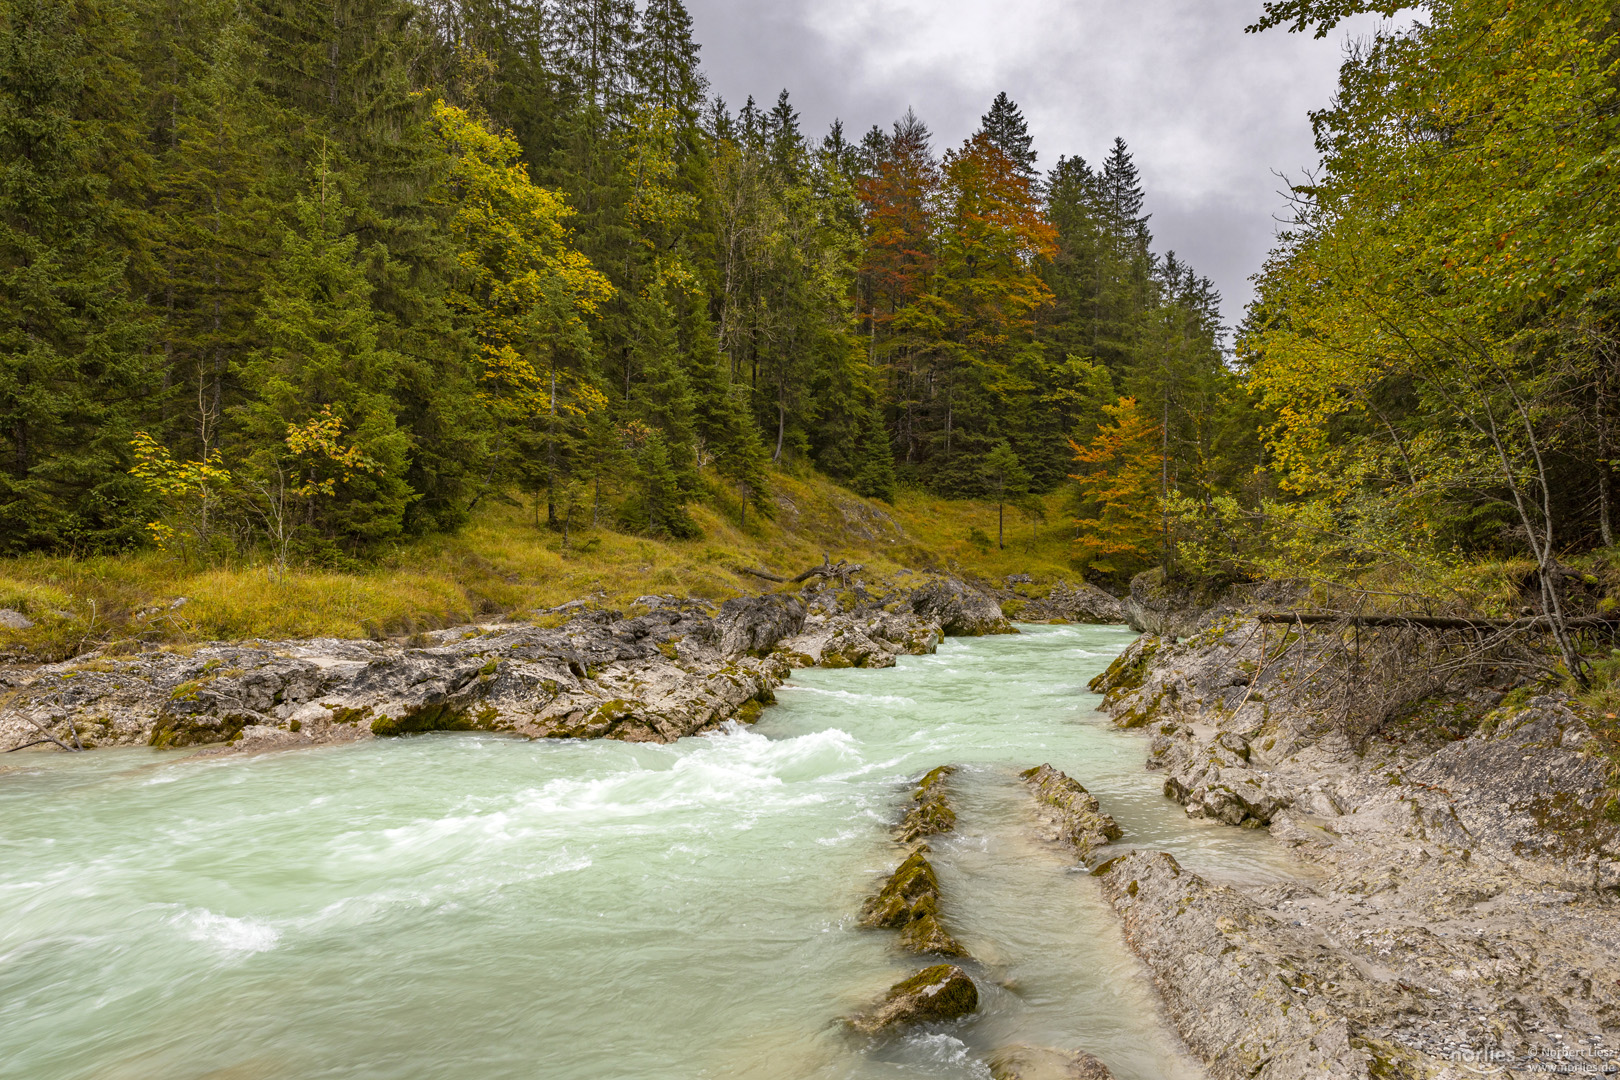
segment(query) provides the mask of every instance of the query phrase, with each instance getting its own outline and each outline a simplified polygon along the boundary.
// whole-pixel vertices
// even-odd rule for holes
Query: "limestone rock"
[[[1371,1055],[1350,1045],[1351,1026],[1381,1002],[1399,1005],[1408,994],[1398,983],[1375,984],[1342,955],[1319,951],[1311,933],[1282,926],[1239,892],[1184,870],[1168,853],[1136,852],[1111,861],[1094,871],[1124,924],[1127,941],[1152,969],[1168,1011],[1190,1048],[1204,1058],[1217,1078],[1367,1080]]]
[[[1026,621],[1054,621],[1089,624],[1117,624],[1126,622],[1124,611],[1119,600],[1096,586],[1082,581],[1078,585],[1059,580],[1044,597],[1026,599],[1017,617]]]
[[[992,1080],[1113,1080],[1113,1074],[1102,1061],[1093,1055],[1079,1051],[1065,1051],[1041,1047],[1018,1046],[1001,1050],[990,1058],[989,1067]]]
[[[1120,838],[1123,832],[1113,818],[1102,812],[1099,801],[1076,781],[1046,763],[1019,774],[1033,791],[1051,828],[1051,839],[1058,840],[1074,848],[1083,860],[1089,861],[1096,850]]]
[[[973,981],[961,967],[943,964],[927,968],[891,987],[883,1001],[866,1012],[851,1019],[850,1023],[856,1030],[869,1034],[879,1034],[921,1023],[950,1021],[969,1015],[978,1008],[978,991]]]
[[[1240,613],[1210,616],[1184,641],[1145,636],[1094,684],[1117,723],[1150,730],[1148,765],[1191,816],[1268,830],[1299,857],[1299,880],[1219,886],[1145,854],[1106,865],[1103,885],[1123,917],[1131,944],[1152,967],[1178,1028],[1219,1077],[1255,1075],[1267,1080],[1324,1075],[1450,1076],[1458,1048],[1489,1049],[1512,1075],[1555,1071],[1565,1047],[1591,1047],[1592,1063],[1620,1070],[1620,1053],[1595,1049],[1620,1020],[1620,986],[1607,974],[1620,968],[1620,823],[1609,760],[1587,718],[1556,694],[1505,707],[1496,696],[1429,701],[1355,744],[1296,680],[1316,667],[1310,658],[1267,666],[1261,630]]]
[[[940,890],[936,874],[927,858],[927,845],[920,845],[896,869],[880,890],[864,903],[861,915],[862,926],[901,930],[901,944],[910,951],[956,957],[967,957],[967,950],[947,932],[939,922]]]
[[[12,609],[0,609],[0,628],[14,630],[25,630],[33,628],[35,623],[20,612]]]
[[[929,581],[912,592],[909,603],[913,614],[939,623],[944,633],[950,636],[980,636],[1016,632],[1004,616],[995,599],[985,593],[954,578],[942,577]]]
[[[955,828],[956,816],[949,803],[946,788],[946,781],[956,770],[954,766],[941,766],[931,771],[923,777],[913,795],[912,804],[899,826],[898,839],[906,844],[928,836],[948,832]]]

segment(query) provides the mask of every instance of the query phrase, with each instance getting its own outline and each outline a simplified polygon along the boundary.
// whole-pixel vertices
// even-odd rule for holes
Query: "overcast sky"
[[[1098,164],[1116,134],[1127,140],[1142,172],[1158,251],[1173,249],[1221,288],[1228,323],[1239,321],[1283,209],[1277,171],[1296,178],[1316,161],[1307,112],[1329,103],[1345,41],[1374,27],[1373,21],[1352,22],[1323,40],[1276,30],[1255,36],[1242,33],[1261,8],[1260,0],[687,0],[712,88],[735,109],[751,94],[767,105],[786,87],[804,117],[806,132],[818,139],[836,116],[855,139],[875,122],[886,127],[911,105],[936,134],[936,151],[958,144],[973,132],[996,92],[1006,89],[1027,116],[1043,168],[1068,153]]]

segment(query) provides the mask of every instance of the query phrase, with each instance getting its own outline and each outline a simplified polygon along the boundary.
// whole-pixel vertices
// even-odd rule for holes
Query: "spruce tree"
[[[1013,163],[1021,176],[1034,183],[1039,175],[1036,166],[1038,155],[1032,148],[1033,138],[1029,133],[1027,123],[1019,108],[1004,91],[997,94],[988,113],[981,118],[980,132],[988,137],[991,143]]]
[[[288,432],[328,410],[342,422],[341,441],[364,458],[366,468],[351,471],[324,501],[310,503],[306,520],[328,539],[360,547],[398,535],[412,494],[405,477],[410,440],[397,426],[391,394],[399,358],[381,348],[358,238],[345,234],[350,221],[334,176],[318,173],[311,193],[296,200],[297,225],[284,230],[279,258],[263,296],[258,328],[265,343],[239,366],[239,374],[256,396],[236,411],[237,428],[252,466],[265,480],[288,465]]]
[[[125,8],[110,0],[12,0],[0,22],[0,549],[12,552],[43,548],[90,550],[133,544],[142,531],[145,496],[129,472],[129,444],[158,378],[142,313],[129,288],[127,253],[141,249],[141,219],[129,200],[143,185],[145,157],[131,133],[140,100],[126,62],[131,29]]]

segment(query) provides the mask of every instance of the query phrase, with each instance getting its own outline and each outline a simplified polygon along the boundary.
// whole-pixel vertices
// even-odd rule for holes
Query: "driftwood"
[[[862,564],[850,564],[847,560],[842,560],[837,564],[831,564],[829,556],[824,554],[823,564],[813,567],[790,579],[762,570],[745,567],[741,568],[741,572],[769,581],[780,584],[800,584],[814,577],[831,578],[836,577],[847,586],[849,577],[865,568]]]
[[[1264,624],[1312,625],[1334,624],[1367,628],[1417,627],[1442,630],[1548,632],[1554,629],[1553,620],[1543,617],[1502,620],[1410,614],[1382,615],[1362,615],[1284,612],[1258,614],[1255,619]],[[1620,628],[1620,617],[1593,616],[1566,620],[1563,625],[1571,630],[1586,629]]]

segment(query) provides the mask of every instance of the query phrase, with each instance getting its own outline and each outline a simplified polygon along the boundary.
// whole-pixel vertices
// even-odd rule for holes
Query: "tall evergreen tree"
[[[143,494],[128,472],[130,441],[158,373],[149,351],[146,321],[128,283],[130,256],[144,246],[142,222],[132,203],[145,185],[146,156],[133,134],[139,106],[138,81],[127,65],[132,33],[128,10],[115,0],[14,0],[0,17],[0,548],[11,551],[50,547],[93,549],[132,544],[141,531]]]
[[[1035,165],[1039,155],[1033,150],[1033,139],[1029,132],[1027,122],[1019,108],[1004,91],[998,93],[989,110],[981,119],[980,133],[984,134],[991,144],[1012,161],[1022,177],[1033,184],[1037,182],[1039,175]]]
[[[361,547],[399,534],[412,493],[405,479],[409,440],[398,428],[391,394],[399,359],[381,347],[358,237],[346,235],[350,221],[335,178],[320,170],[309,194],[296,200],[297,225],[284,229],[281,253],[263,297],[258,325],[265,344],[239,365],[242,379],[257,390],[255,398],[237,409],[237,424],[254,467],[269,485],[272,474],[289,469],[289,432],[326,413],[341,422],[341,440],[366,467],[346,472],[324,503],[309,502],[306,521],[322,538]]]

